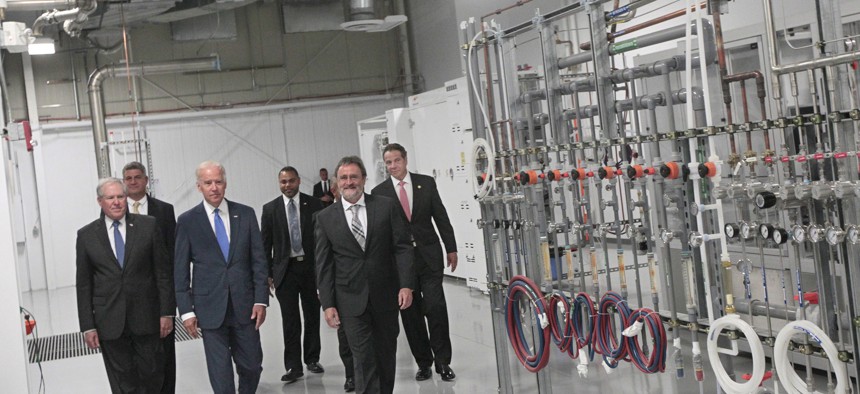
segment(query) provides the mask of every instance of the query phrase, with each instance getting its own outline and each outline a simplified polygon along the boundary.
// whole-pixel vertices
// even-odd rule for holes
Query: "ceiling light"
[[[41,37],[39,38],[35,38],[28,46],[28,53],[31,55],[40,55],[55,54],[55,48],[53,39],[45,37]]]

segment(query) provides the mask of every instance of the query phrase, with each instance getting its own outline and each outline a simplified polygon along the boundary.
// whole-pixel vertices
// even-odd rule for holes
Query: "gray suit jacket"
[[[224,258],[202,203],[180,215],[177,221],[175,253],[175,282],[176,300],[180,315],[194,311],[198,319],[198,326],[202,329],[214,329],[220,327],[224,320],[229,295],[237,321],[241,324],[249,324],[254,304],[268,304],[267,281],[268,271],[256,216],[252,208],[235,202],[224,200],[228,207],[230,218],[230,244],[228,260]]]
[[[127,327],[134,335],[158,334],[160,325],[160,317],[175,315],[175,306],[169,257],[154,218],[144,215],[126,214],[125,256],[122,269],[111,247],[104,218],[99,218],[78,231],[76,245],[76,288],[80,330],[97,329],[100,340],[118,339]]]
[[[395,201],[385,197],[365,194],[367,214],[366,245],[364,252],[355,239],[347,222],[342,203],[339,201],[317,213],[315,223],[317,284],[322,308],[336,307],[341,316],[357,316],[363,314],[369,302],[375,310],[398,310],[398,293],[400,288],[414,288],[413,251],[409,229],[402,216],[397,212],[400,208]]]

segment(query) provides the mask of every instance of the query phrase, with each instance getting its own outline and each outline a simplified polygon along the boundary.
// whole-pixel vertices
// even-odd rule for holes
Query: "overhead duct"
[[[340,25],[343,30],[350,31],[381,32],[390,30],[404,23],[409,19],[404,15],[389,15],[384,17],[384,19],[379,19],[379,15],[385,14],[384,10],[373,0],[349,0],[348,8],[346,8],[346,21]]]
[[[80,33],[84,22],[86,22],[89,15],[96,11],[97,7],[97,0],[79,0],[76,4],[75,8],[63,10],[54,9],[46,12],[39,16],[34,22],[32,26],[33,36],[41,36],[45,27],[49,25],[62,23],[63,30],[72,37],[77,37]],[[41,1],[38,3],[45,3]]]
[[[92,125],[97,167],[99,179],[110,176],[110,164],[108,158],[107,130],[105,118],[105,108],[102,90],[102,84],[107,78],[134,76],[154,75],[213,70],[220,70],[220,62],[217,56],[182,60],[168,62],[128,65],[116,64],[103,66],[95,70],[89,77],[88,90],[90,102]]]

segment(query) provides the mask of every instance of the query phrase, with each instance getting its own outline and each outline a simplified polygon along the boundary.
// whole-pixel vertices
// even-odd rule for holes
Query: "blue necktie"
[[[229,241],[224,223],[220,215],[220,209],[215,208],[214,213],[214,218],[216,239],[217,239],[219,245],[225,260],[228,260],[229,252]]]
[[[119,229],[120,221],[115,220],[113,223],[114,241],[117,261],[122,269],[124,264],[125,244],[121,233]]]
[[[294,203],[294,199],[290,199],[288,204],[289,222],[289,229],[290,235],[291,245],[292,251],[298,253],[302,248],[302,240],[300,228],[298,221],[298,213]]]

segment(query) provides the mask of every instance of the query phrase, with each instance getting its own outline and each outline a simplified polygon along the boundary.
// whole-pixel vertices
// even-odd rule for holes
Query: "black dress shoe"
[[[281,377],[281,381],[288,383],[292,383],[296,382],[299,378],[303,376],[303,372],[301,370],[289,369],[286,374]]]
[[[313,362],[306,365],[309,372],[316,373],[322,373],[324,372],[324,368],[317,362]]]
[[[430,379],[432,376],[432,370],[428,367],[421,367],[417,373],[416,372],[415,379],[418,381],[422,381]]]
[[[355,387],[354,378],[350,377],[348,377],[345,382],[344,387],[345,392],[353,392],[355,391]]]
[[[454,372],[450,367],[449,365],[440,365],[442,366],[436,368],[436,372],[440,374],[442,378],[443,381],[450,381],[455,380],[456,376]]]

